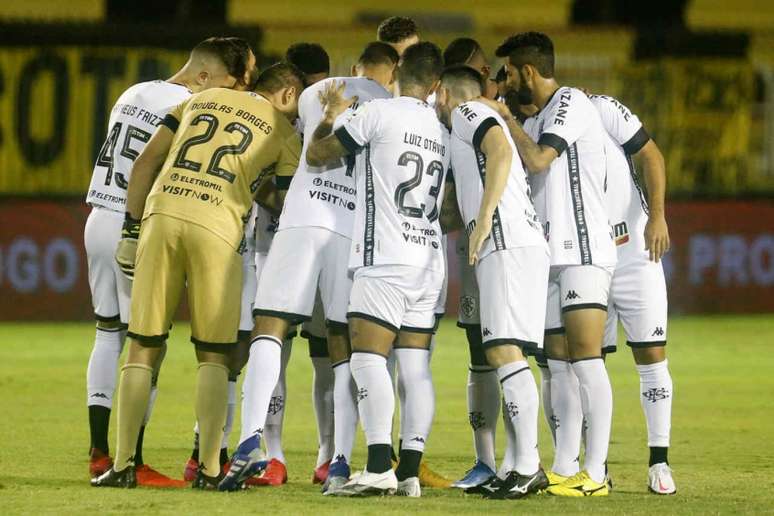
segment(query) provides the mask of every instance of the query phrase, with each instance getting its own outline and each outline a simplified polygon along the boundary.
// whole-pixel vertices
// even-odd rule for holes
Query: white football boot
[[[416,497],[421,497],[421,489],[419,479],[418,477],[409,477],[402,481],[398,481],[396,494],[397,496]]]
[[[648,483],[649,491],[655,494],[662,495],[668,495],[675,494],[677,490],[672,475],[672,469],[665,463],[658,463],[651,466],[648,473]]]
[[[383,473],[372,473],[365,470],[360,475],[346,483],[345,485],[330,494],[337,496],[352,497],[380,496],[389,495],[394,495],[398,487],[398,482],[393,470],[390,469]]]

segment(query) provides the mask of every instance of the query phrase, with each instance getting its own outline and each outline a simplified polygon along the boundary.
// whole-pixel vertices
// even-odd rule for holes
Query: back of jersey
[[[146,204],[144,217],[157,213],[173,216],[198,224],[214,232],[237,249],[240,245],[254,195],[262,181],[274,175],[292,175],[297,168],[300,151],[300,139],[287,118],[266,99],[254,93],[217,88],[198,93],[173,110],[162,123],[176,133],[168,156],[154,184]]]
[[[399,97],[394,99],[373,100],[359,109],[353,118],[336,131],[339,140],[353,153],[361,151],[356,161],[357,196],[350,267],[355,268],[374,265],[395,264],[444,271],[438,199],[442,199],[445,175],[448,169],[450,156],[448,132],[438,119],[435,111],[424,102],[413,97]]]
[[[356,188],[353,170],[355,157],[351,155],[348,159],[323,167],[310,167],[305,160],[305,154],[313,135],[323,116],[323,108],[318,95],[333,83],[344,83],[344,98],[358,97],[358,102],[349,108],[335,120],[334,129],[339,127],[351,118],[357,108],[375,98],[391,98],[390,93],[376,81],[363,77],[341,77],[324,79],[304,90],[299,100],[299,121],[303,135],[304,147],[299,167],[287,193],[278,229],[293,227],[322,227],[347,237],[351,236],[356,197]]]
[[[116,211],[124,212],[126,203],[126,193],[131,170],[134,162],[165,117],[172,109],[191,96],[191,91],[182,85],[156,80],[133,85],[121,95],[112,109],[109,120],[107,137],[97,157],[86,201],[93,206],[100,206]]]

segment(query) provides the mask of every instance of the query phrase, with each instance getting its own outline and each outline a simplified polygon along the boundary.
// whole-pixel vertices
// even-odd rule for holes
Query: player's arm
[[[486,158],[486,175],[482,199],[474,230],[470,233],[469,248],[469,264],[474,265],[478,258],[478,254],[487,238],[489,238],[492,229],[493,217],[507,184],[513,157],[511,147],[503,131],[499,125],[494,125],[486,132],[481,143],[481,149]]]
[[[138,221],[142,218],[146,200],[154,181],[167,157],[172,144],[174,133],[168,126],[161,125],[148,142],[134,163],[128,186],[126,212],[129,217]]]
[[[314,167],[319,167],[329,163],[335,162],[350,153],[337,135],[332,134],[332,129],[337,117],[358,100],[357,96],[347,99],[343,95],[345,86],[344,82],[337,83],[333,80],[319,95],[319,100],[323,107],[323,116],[319,124],[313,133],[311,142],[307,149],[306,160],[308,164]]]
[[[665,199],[666,181],[665,162],[661,151],[653,140],[649,139],[647,143],[633,155],[640,160],[647,189],[649,213],[648,220],[645,229],[645,238],[646,248],[649,252],[649,258],[657,263],[670,248],[670,241],[667,223],[665,217]]]
[[[456,190],[453,179],[447,179],[447,183],[445,188],[444,197],[441,207],[439,221],[443,233],[448,233],[462,229],[464,226],[457,202]],[[451,178],[452,172],[451,169],[447,174],[447,178]]]
[[[481,97],[477,100],[495,110],[506,122],[510,134],[515,144],[528,172],[536,174],[548,169],[550,165],[560,154],[557,150],[556,146],[535,143],[525,131],[522,126],[510,111],[510,109],[503,103]]]
[[[276,164],[273,180],[265,180],[259,187],[256,193],[255,198],[256,202],[277,217],[281,213],[286,194],[299,163],[302,144],[297,134],[293,133],[290,137],[286,139]]]

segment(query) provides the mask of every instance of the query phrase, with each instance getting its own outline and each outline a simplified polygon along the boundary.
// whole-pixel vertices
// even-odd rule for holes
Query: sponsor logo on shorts
[[[106,394],[99,392],[97,393],[95,393],[90,396],[92,398],[99,398],[108,399],[108,397]]]
[[[368,397],[368,390],[365,388],[359,388],[358,392],[357,393],[357,401],[359,402],[363,400]]]
[[[425,443],[425,439],[419,436],[417,436],[413,438],[410,440],[412,441],[418,442]]]
[[[565,300],[574,300],[579,299],[582,297],[573,290],[569,290],[566,295]]]
[[[627,223],[624,221],[613,226],[613,233],[616,246],[626,244],[629,240],[629,233]]]
[[[487,337],[492,335],[492,333],[489,329],[489,328],[484,327],[486,328],[483,328],[482,335],[483,337]]]
[[[473,317],[477,309],[476,304],[476,298],[472,296],[468,295],[463,295],[460,300],[460,309],[464,317],[469,318]]]
[[[665,333],[662,327],[655,327],[657,328],[653,331],[652,336],[663,336]]]
[[[508,416],[509,419],[513,419],[515,416],[519,414],[519,409],[518,407],[515,403],[511,402],[507,402],[504,407]]]
[[[223,199],[217,196],[207,193],[200,192],[192,189],[193,188],[186,188],[178,186],[166,185],[162,185],[162,191],[167,194],[196,199],[203,202],[208,202],[217,206],[221,206]]]

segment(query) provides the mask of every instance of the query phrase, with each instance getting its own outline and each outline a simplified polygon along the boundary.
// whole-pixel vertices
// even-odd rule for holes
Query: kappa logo
[[[412,441],[418,442],[425,443],[425,439],[419,436],[417,436],[413,438],[410,440]]]
[[[275,415],[282,411],[284,407],[284,398],[281,396],[275,396],[271,398],[268,408],[268,413],[274,415]]]
[[[95,393],[90,396],[92,398],[99,398],[108,399],[108,397],[106,394],[99,392],[97,393]]]
[[[643,397],[648,401],[652,403],[656,403],[658,401],[666,399],[670,397],[669,391],[665,388],[651,388],[642,393]]]
[[[357,393],[357,397],[358,403],[368,397],[368,390],[365,388],[360,388]]]
[[[579,299],[582,297],[573,290],[569,290],[566,295],[565,300],[574,300]]]
[[[509,419],[511,419],[520,413],[517,405],[513,402],[509,402],[505,404],[505,408]]]
[[[482,412],[479,411],[469,412],[469,422],[471,427],[474,431],[479,429],[485,426],[486,422],[485,418]]]
[[[662,327],[656,327],[656,328],[652,334],[652,336],[663,336],[665,333]]]
[[[492,333],[487,327],[483,328],[482,335],[483,337],[487,337],[492,335]]]

